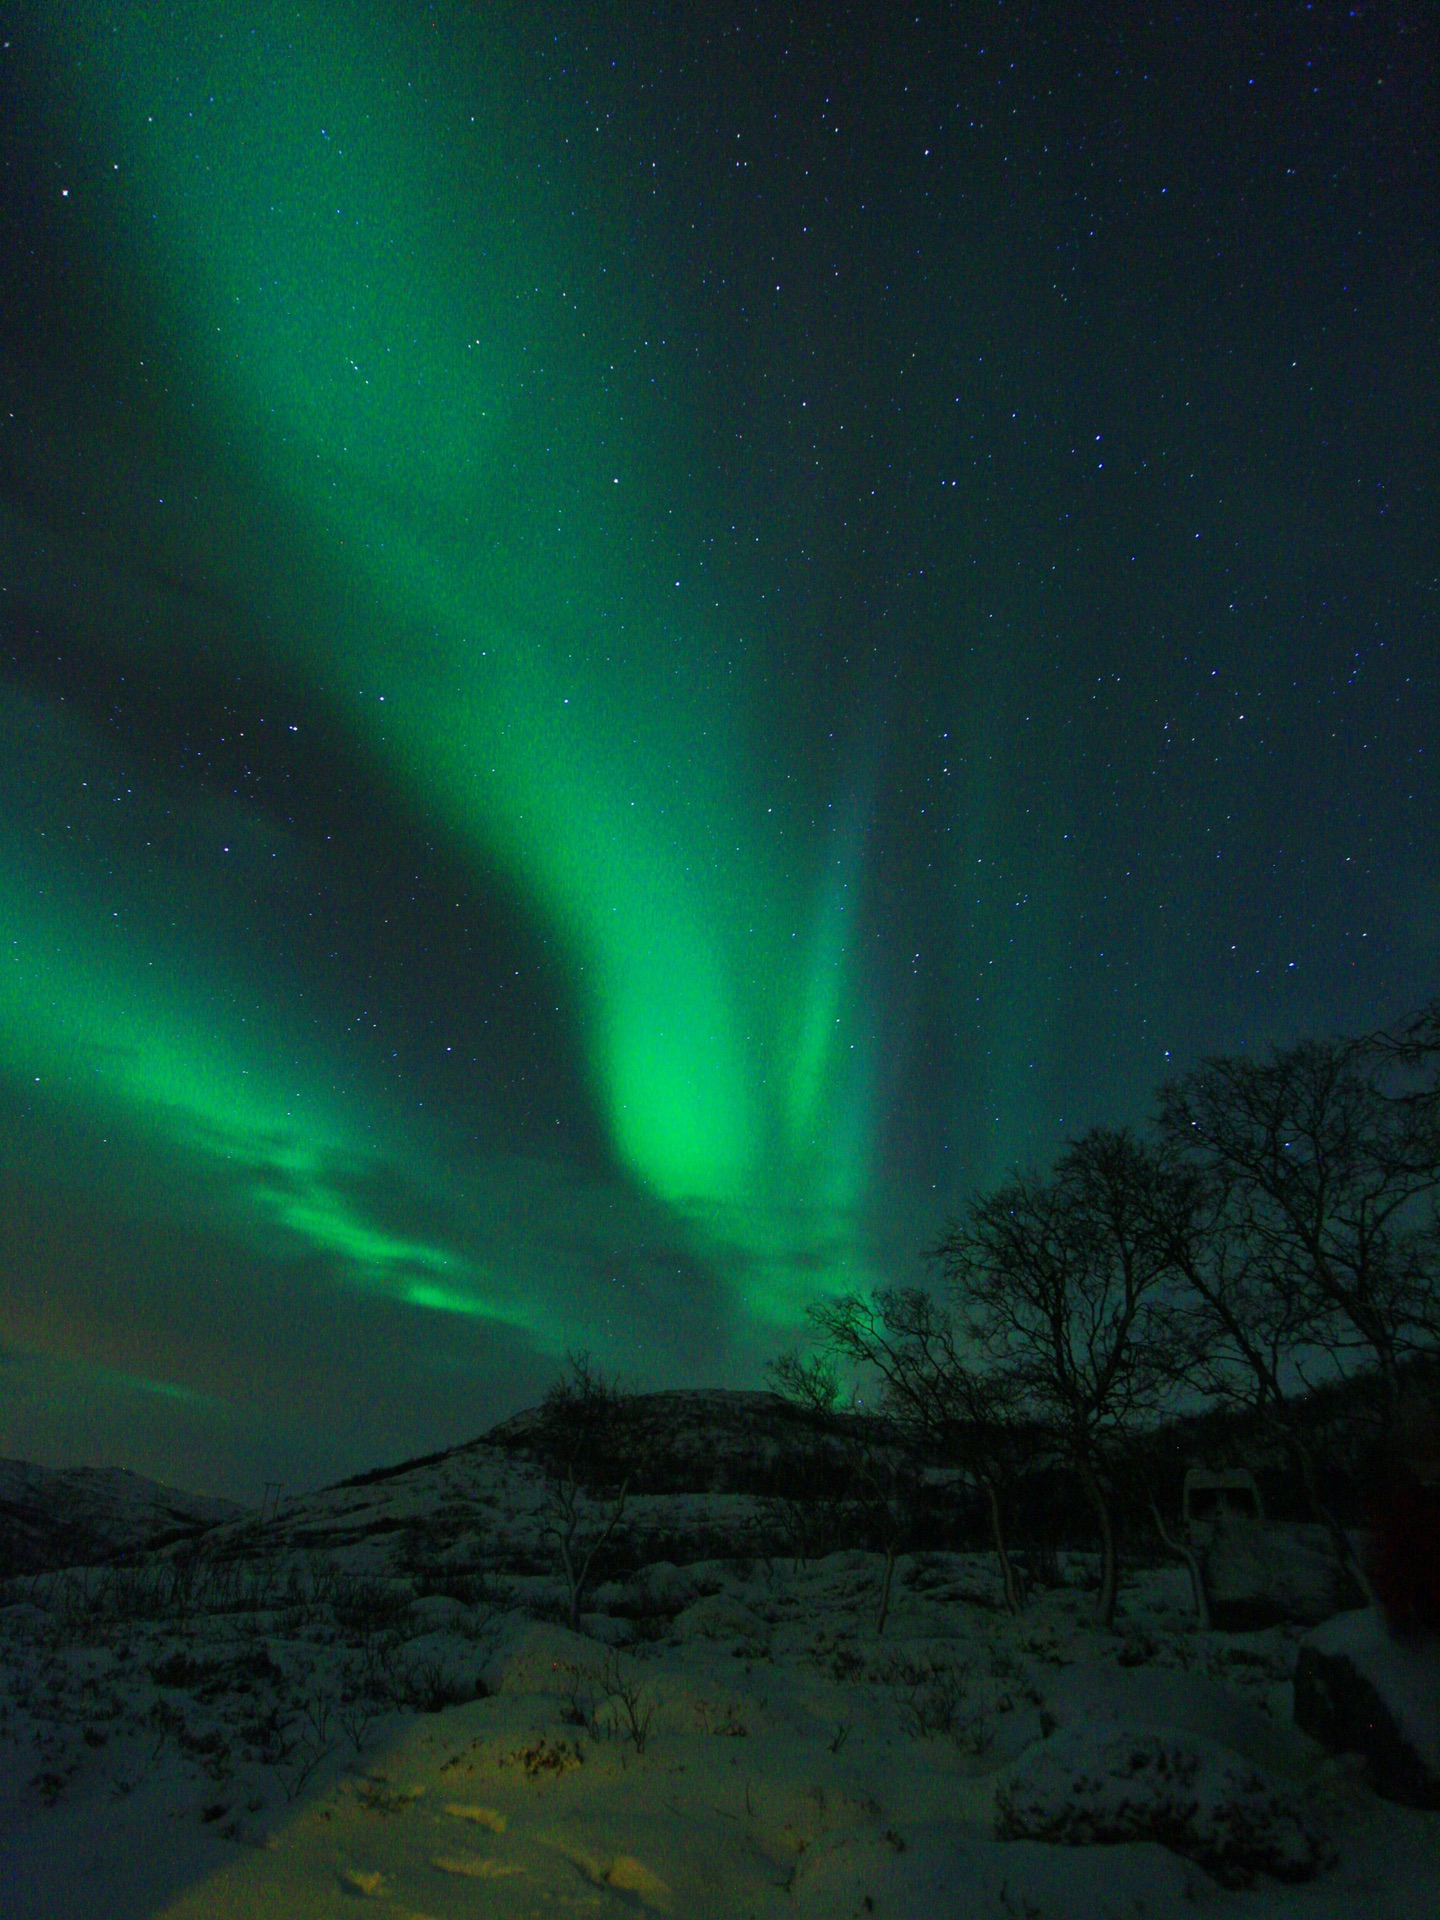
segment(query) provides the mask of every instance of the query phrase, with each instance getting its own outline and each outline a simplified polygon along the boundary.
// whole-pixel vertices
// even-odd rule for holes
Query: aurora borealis
[[[1436,27],[1423,9],[1277,5],[1224,32],[1206,11],[973,4],[894,16],[690,8],[175,3],[23,6],[3,50],[4,286],[0,420],[0,1454],[122,1465],[242,1498],[463,1439],[537,1394],[573,1345],[642,1385],[753,1384],[819,1290],[913,1278],[949,1207],[1092,1121],[1140,1118],[1157,1081],[1208,1051],[1380,1023],[1434,994],[1440,941],[1435,136]]]

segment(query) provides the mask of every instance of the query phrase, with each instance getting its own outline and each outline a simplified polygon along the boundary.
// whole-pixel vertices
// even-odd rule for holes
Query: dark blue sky
[[[1434,995],[1440,935],[1437,781],[1436,19],[1426,6],[1084,7],[986,4],[892,14],[671,7],[568,10],[371,6],[344,23],[328,10],[185,0],[170,12],[22,7],[0,60],[0,1451],[55,1462],[115,1462],[240,1496],[460,1440],[536,1395],[574,1344],[641,1384],[754,1384],[818,1292],[921,1277],[920,1257],[960,1199],[1096,1121],[1143,1120],[1156,1083],[1207,1053],[1381,1024]]]

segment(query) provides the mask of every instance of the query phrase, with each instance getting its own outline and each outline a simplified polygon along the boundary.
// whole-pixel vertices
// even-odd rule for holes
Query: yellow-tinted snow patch
[[[495,1809],[479,1805],[460,1803],[448,1803],[442,1808],[445,1814],[454,1818],[479,1824],[498,1834],[505,1833],[508,1823],[505,1814]]]
[[[671,1891],[662,1880],[633,1856],[619,1855],[607,1860],[576,1847],[565,1839],[552,1836],[541,1841],[563,1856],[593,1885],[636,1896],[645,1907],[658,1911],[668,1911]]]
[[[380,1871],[368,1871],[352,1868],[345,1868],[339,1874],[340,1883],[344,1891],[360,1898],[383,1898],[385,1894],[385,1877]]]
[[[616,1890],[636,1894],[645,1906],[661,1910],[668,1908],[671,1893],[664,1882],[641,1862],[631,1856],[621,1854],[611,1863],[604,1877],[607,1884]]]
[[[358,1783],[355,1790],[357,1800],[368,1811],[389,1815],[404,1812],[426,1792],[425,1785],[398,1786],[393,1784],[383,1775],[368,1775]]]
[[[523,1874],[525,1869],[518,1864],[504,1863],[482,1856],[464,1856],[445,1855],[433,1857],[430,1864],[436,1870],[450,1875],[479,1879],[492,1879]]]

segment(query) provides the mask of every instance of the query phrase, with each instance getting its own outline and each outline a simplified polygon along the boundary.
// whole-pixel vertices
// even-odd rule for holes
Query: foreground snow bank
[[[1078,1846],[1152,1840],[1199,1864],[1222,1885],[1250,1887],[1261,1873],[1283,1881],[1305,1881],[1336,1860],[1335,1852],[1295,1790],[1211,1741],[1154,1728],[1101,1725],[1061,1733],[1029,1750],[996,1794],[995,1833],[1000,1839],[1034,1839]]]
[[[1392,1633],[1379,1609],[1369,1608],[1339,1614],[1306,1637],[1299,1650],[1295,1679],[1295,1723],[1332,1750],[1364,1752],[1377,1790],[1404,1804],[1440,1809],[1440,1645],[1433,1638],[1411,1643]]]
[[[1196,1634],[1184,1576],[1168,1568],[1126,1578],[1117,1635],[1094,1630],[1090,1595],[1074,1584],[1037,1594],[1018,1621],[998,1609],[992,1567],[978,1555],[903,1556],[894,1569],[892,1613],[883,1638],[874,1629],[880,1558],[850,1553],[805,1566],[738,1559],[650,1569],[591,1597],[633,1631],[622,1649],[599,1612],[578,1635],[516,1600],[529,1582],[454,1582],[464,1601],[400,1572],[368,1573],[373,1539],[337,1555],[249,1566],[190,1595],[185,1615],[99,1609],[84,1580],[37,1583],[0,1616],[0,1908],[6,1920],[284,1920],[371,1911],[436,1920],[520,1920],[569,1911],[668,1914],[706,1920],[1195,1920],[1433,1920],[1440,1911],[1440,1815],[1388,1804],[1289,1723],[1297,1633]],[[1139,1736],[1157,1743],[1138,1768],[1120,1750]],[[1328,1857],[1316,1832],[1334,1840],[1334,1866],[1290,1879]]]

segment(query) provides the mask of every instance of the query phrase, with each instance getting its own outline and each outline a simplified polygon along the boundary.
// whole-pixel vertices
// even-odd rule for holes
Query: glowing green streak
[[[651,561],[666,475],[653,476],[657,505],[632,496],[645,451],[604,394],[605,318],[576,313],[570,289],[582,283],[553,129],[545,151],[498,56],[457,15],[432,39],[321,5],[182,3],[161,15],[135,6],[113,23],[63,23],[106,115],[114,115],[138,240],[168,253],[197,352],[254,465],[311,528],[357,614],[343,632],[296,635],[311,675],[419,792],[522,880],[564,937],[588,1012],[589,1059],[617,1152],[660,1197],[740,1222],[762,1266],[773,1238],[758,1219],[781,1191],[791,1209],[847,1204],[862,1191],[870,1147],[865,1064],[850,1065],[848,914],[838,896],[823,903],[807,966],[787,946],[806,881],[781,872],[746,809],[757,774],[736,717],[762,696],[701,665],[712,642]],[[552,368],[571,381],[563,410],[539,401]],[[363,1265],[368,1255],[341,1218],[325,1229]],[[767,1311],[782,1312],[778,1278],[763,1289]],[[558,183],[538,191],[537,150]],[[308,1201],[296,1217],[322,1233]]]
[[[522,1328],[552,1344],[550,1317],[526,1301],[500,1298],[464,1285],[479,1278],[474,1263],[453,1252],[375,1229],[317,1179],[307,1185],[303,1198],[275,1194],[261,1183],[252,1190],[257,1210],[272,1212],[280,1224],[312,1249],[336,1256],[353,1284],[425,1310]],[[412,1278],[417,1271],[448,1277],[450,1285]]]
[[[861,807],[853,804],[835,844],[813,921],[808,963],[801,977],[801,1009],[797,1036],[790,1053],[785,1114],[787,1151],[792,1160],[801,1160],[827,1148],[830,1170],[825,1197],[834,1206],[855,1198],[857,1171],[864,1161],[864,1145],[857,1140],[858,1156],[834,1155],[835,1108],[854,1090],[851,1054],[859,1042],[844,1039],[856,996],[851,975],[864,847],[864,827]]]
[[[313,1157],[339,1148],[342,1136],[318,1113],[306,1113],[299,1102],[268,1101],[259,1088],[283,1076],[258,1062],[252,1046],[236,1039],[216,1045],[214,1010],[188,1005],[174,987],[158,988],[151,960],[114,937],[80,959],[75,950],[86,937],[81,927],[52,913],[50,900],[21,892],[8,873],[0,878],[0,1065],[18,1077],[61,1080],[81,1102],[89,1095],[128,1106],[166,1140],[217,1159],[266,1164],[280,1177],[289,1177]],[[236,1062],[254,1059],[254,1070]]]
[[[522,1308],[503,1308],[467,1293],[426,1283],[412,1282],[403,1287],[400,1297],[406,1304],[432,1311],[492,1322],[501,1322],[523,1328],[533,1333],[541,1331],[543,1324],[539,1316]]]
[[[128,1372],[86,1358],[33,1351],[9,1350],[3,1356],[3,1364],[43,1375],[67,1374],[80,1376],[89,1387],[125,1394],[137,1394],[199,1409],[212,1413],[228,1411],[226,1403],[206,1393],[174,1383]]]
[[[526,638],[487,625],[485,656],[497,661],[484,707],[462,681],[440,700],[421,702],[401,692],[395,703],[410,776],[451,807],[460,798],[472,831],[500,847],[540,896],[587,969],[593,1057],[618,1150],[665,1199],[739,1194],[753,1175],[759,1117],[753,1070],[741,1032],[743,1002],[725,962],[727,927],[686,867],[684,851],[648,838],[650,797],[632,768],[628,794],[611,745],[637,729],[634,717],[616,713],[612,735],[567,720],[563,701],[529,684]],[[497,732],[492,717],[496,711],[512,716]]]
[[[53,857],[40,875],[28,873],[19,848],[0,837],[0,1072],[20,1084],[61,1089],[70,1104],[104,1113],[108,1122],[148,1135],[204,1166],[241,1176],[235,1192],[245,1203],[232,1224],[246,1236],[306,1250],[325,1255],[343,1283],[414,1304],[537,1328],[531,1306],[494,1297],[471,1263],[447,1249],[387,1233],[367,1222],[337,1183],[339,1173],[385,1164],[353,1119],[347,1124],[315,1094],[269,1092],[303,1077],[271,1058],[240,1025],[188,993],[175,976],[195,974],[130,929],[110,930]],[[443,1301],[414,1283],[416,1273],[441,1273],[452,1281]]]
[[[618,1150],[665,1198],[736,1193],[752,1175],[760,1128],[729,914],[685,872],[696,858],[655,815],[652,784],[667,769],[718,796],[725,782],[699,741],[724,704],[706,689],[695,712],[666,712],[662,738],[640,741],[633,682],[617,691],[583,664],[569,670],[527,604],[571,639],[618,610],[582,581],[575,613],[562,613],[553,540],[537,548],[531,568],[485,554],[485,520],[531,356],[576,346],[522,330],[515,294],[562,263],[553,209],[519,207],[501,155],[515,124],[487,84],[478,94],[500,131],[461,174],[431,163],[437,110],[458,141],[469,124],[453,81],[426,70],[430,114],[418,116],[391,76],[416,70],[413,52],[369,18],[362,41],[330,11],[257,8],[234,13],[194,6],[160,26],[137,9],[103,50],[107,74],[127,70],[136,158],[177,250],[214,377],[253,432],[275,481],[325,532],[325,547],[363,575],[378,615],[314,665],[363,728],[482,843],[522,873],[569,938],[591,997],[591,1052]],[[730,860],[737,836],[722,801],[706,813]],[[599,448],[571,441],[565,465],[594,463]],[[655,673],[644,644],[630,661],[642,683]],[[187,109],[195,85],[208,103],[198,123]],[[423,654],[396,641],[424,631]],[[136,125],[139,102],[162,108]],[[184,92],[166,84],[178,64]]]
[[[157,1380],[124,1372],[92,1362],[80,1363],[86,1375],[107,1386],[210,1411],[221,1410],[225,1404],[212,1396],[171,1382]]]
[[[314,1246],[339,1253],[359,1271],[378,1274],[397,1267],[430,1269],[444,1274],[460,1271],[465,1263],[452,1254],[373,1229],[343,1206],[318,1204],[312,1195],[301,1198],[274,1195],[268,1188],[257,1187],[254,1198],[262,1206],[271,1206],[282,1225]]]

